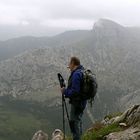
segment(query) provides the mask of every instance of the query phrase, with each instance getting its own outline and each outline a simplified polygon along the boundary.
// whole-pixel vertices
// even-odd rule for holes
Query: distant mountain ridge
[[[49,47],[56,47],[66,45],[71,43],[72,42],[76,42],[81,40],[87,36],[88,36],[88,31],[82,30],[79,30],[75,31],[68,31],[61,34],[57,35],[53,37],[39,37],[27,36],[11,39],[5,41],[1,41],[0,44],[0,60],[4,60],[8,58],[10,58],[19,54],[25,51],[26,51],[38,48],[44,47],[48,48]]]

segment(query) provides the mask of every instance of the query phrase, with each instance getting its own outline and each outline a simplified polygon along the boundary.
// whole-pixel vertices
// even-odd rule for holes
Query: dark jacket
[[[74,101],[78,103],[78,102],[75,100],[79,98],[76,97],[80,97],[79,95],[81,91],[82,83],[83,75],[82,70],[84,70],[84,67],[80,65],[76,70],[72,71],[70,77],[69,76],[68,86],[65,90],[64,93],[65,97],[70,98],[70,102],[73,103]],[[85,109],[86,104],[86,100],[84,100],[80,101],[80,102]]]

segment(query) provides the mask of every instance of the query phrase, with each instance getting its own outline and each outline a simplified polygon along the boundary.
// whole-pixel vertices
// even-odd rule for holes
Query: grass
[[[6,110],[8,111],[2,111],[1,109],[0,113],[1,111],[0,122],[0,139],[2,139],[2,136],[4,140],[8,140],[9,139],[13,140],[18,138],[20,140],[24,139],[28,139],[32,137],[32,135],[38,127],[41,127],[41,122],[38,120],[33,116],[29,114],[23,115],[16,113],[18,112],[13,112]]]
[[[98,125],[98,130],[95,126],[96,129],[90,130],[92,131],[87,132],[83,135],[82,140],[104,140],[104,137],[110,133],[115,132],[121,131],[123,129],[117,124],[112,124],[105,126],[104,127],[101,123],[101,127],[99,129],[99,122]]]

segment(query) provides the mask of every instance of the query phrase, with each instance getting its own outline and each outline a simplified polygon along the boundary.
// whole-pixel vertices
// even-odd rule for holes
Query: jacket
[[[78,98],[78,94],[80,94],[82,83],[83,75],[84,74],[80,71],[85,69],[84,68],[81,64],[79,67],[78,65],[78,68],[71,72],[71,74],[69,78],[68,85],[68,86],[64,91],[64,93],[65,97],[70,98],[70,102],[72,102],[77,96]],[[86,102],[86,100],[82,100],[81,102],[83,107],[85,108],[87,100]]]

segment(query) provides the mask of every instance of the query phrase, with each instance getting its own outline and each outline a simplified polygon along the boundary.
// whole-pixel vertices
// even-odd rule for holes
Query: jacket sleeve
[[[80,91],[81,80],[81,76],[80,73],[74,73],[72,77],[72,84],[71,88],[68,88],[64,90],[64,95],[67,97],[71,97],[72,95],[77,93],[77,95]]]

